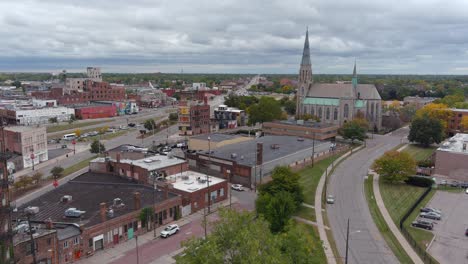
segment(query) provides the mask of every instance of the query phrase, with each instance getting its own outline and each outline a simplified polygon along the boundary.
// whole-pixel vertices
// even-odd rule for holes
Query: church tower
[[[307,28],[302,58],[299,72],[298,89],[296,95],[297,99],[296,116],[298,118],[303,115],[303,99],[307,96],[309,88],[313,81],[310,53],[308,33],[308,29]]]
[[[360,96],[357,91],[358,80],[357,76],[356,65],[356,60],[354,64],[354,65],[352,81],[353,91],[355,95],[356,98],[361,99],[359,98]]]

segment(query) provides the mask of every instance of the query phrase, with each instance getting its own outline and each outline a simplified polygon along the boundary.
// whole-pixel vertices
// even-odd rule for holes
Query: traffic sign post
[[[73,148],[74,146],[73,152],[74,150],[74,156],[76,152],[76,142],[74,138],[72,141]]]

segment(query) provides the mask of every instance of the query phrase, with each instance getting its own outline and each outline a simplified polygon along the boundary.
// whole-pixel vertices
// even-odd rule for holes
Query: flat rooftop
[[[6,129],[4,130],[15,132],[27,132],[37,130],[44,130],[45,133],[45,127],[27,126],[9,126],[4,128]]]
[[[204,140],[208,141],[208,137],[210,137],[210,141],[213,142],[221,142],[227,140],[236,139],[234,138],[244,137],[239,135],[223,134],[218,133],[214,133],[212,134],[205,134],[194,136],[193,136],[190,138]]]
[[[68,182],[58,187],[19,207],[17,212],[12,216],[15,218],[22,214],[27,206],[35,206],[39,207],[39,212],[31,217],[31,221],[45,221],[49,219],[53,222],[74,223],[88,227],[101,223],[100,210],[100,203],[105,202],[108,209],[112,205],[115,198],[120,198],[125,206],[119,207],[114,207],[114,218],[124,215],[137,210],[134,206],[134,192],[140,192],[141,208],[149,206],[153,204],[153,188],[139,184],[127,179],[111,174],[103,174],[87,172]],[[64,212],[69,208],[75,208],[86,212],[79,218],[65,217]],[[156,204],[165,201],[163,191],[156,191],[155,200]],[[66,195],[72,195],[72,201],[65,203],[61,202],[61,198]],[[168,192],[168,198],[177,197],[177,194]],[[107,219],[112,219],[108,216]]]
[[[132,164],[139,167],[143,168],[149,171],[157,170],[163,168],[182,164],[187,162],[183,159],[178,158],[170,154],[166,156],[157,154],[155,155],[146,157],[143,159],[134,160],[128,159],[120,159],[120,163]],[[94,159],[90,162],[98,162],[102,163],[106,162],[106,158],[102,157]],[[107,157],[108,160],[115,162],[117,162],[117,160]]]
[[[295,126],[307,127],[314,128],[321,128],[338,127],[338,126],[333,124],[329,124],[314,122],[298,120],[284,120],[280,121],[265,122],[268,126],[268,123],[279,124]]]
[[[208,175],[192,171],[184,171],[186,172],[179,173],[166,177],[167,183],[171,183],[175,189],[191,193],[208,187],[207,176]],[[209,181],[209,185],[213,185],[226,181],[223,179],[211,176],[208,176]]]
[[[227,160],[232,160],[240,164],[251,166],[255,164],[256,158],[256,149],[257,143],[263,143],[263,163],[281,158],[300,151],[312,148],[313,143],[312,139],[301,138],[301,140],[296,136],[280,136],[268,135],[250,140],[220,147],[211,151],[211,157],[215,158],[215,157]],[[323,144],[330,144],[327,141],[315,140],[315,149],[318,153],[319,150],[324,148]],[[196,153],[206,156],[210,156],[207,150],[202,150]],[[272,145],[278,148],[272,149]]]
[[[450,152],[464,154],[468,154],[468,134],[460,133],[455,134],[455,135],[444,142],[443,142],[437,150],[440,151]],[[465,150],[464,148],[465,145]]]

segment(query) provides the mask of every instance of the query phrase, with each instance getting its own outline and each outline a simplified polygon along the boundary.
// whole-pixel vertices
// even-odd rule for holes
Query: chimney
[[[121,156],[120,153],[117,153],[116,155],[116,159],[117,163],[120,163]]]
[[[106,204],[107,203],[104,202],[100,203],[100,211],[101,221],[104,222],[106,221]]]
[[[139,210],[141,207],[141,194],[139,192],[135,192],[134,195],[134,204],[135,210]]]
[[[209,104],[208,103],[208,97],[205,95],[204,94],[203,100],[205,105]]]

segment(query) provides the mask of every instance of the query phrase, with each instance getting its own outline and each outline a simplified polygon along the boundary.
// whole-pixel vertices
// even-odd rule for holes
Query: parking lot
[[[468,195],[464,191],[458,192],[437,191],[436,193],[428,205],[428,207],[438,208],[442,210],[442,217],[441,221],[436,221],[433,232],[435,234],[435,238],[429,249],[429,253],[438,261],[441,263],[468,263],[468,238],[465,234],[465,231],[468,227]]]

